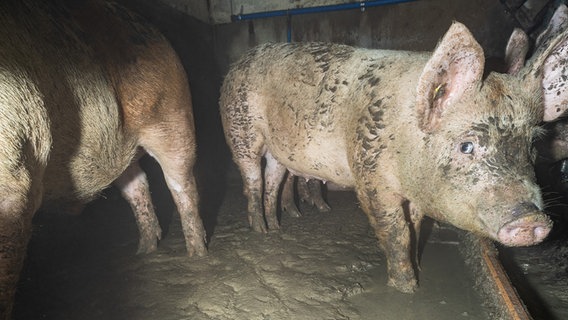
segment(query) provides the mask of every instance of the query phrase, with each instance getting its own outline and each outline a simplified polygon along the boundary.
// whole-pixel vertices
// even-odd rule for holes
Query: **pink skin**
[[[114,183],[120,190],[123,197],[130,205],[135,216],[140,236],[139,237],[138,253],[149,253],[157,250],[157,243],[161,238],[161,229],[153,208],[149,187],[146,175],[142,170],[137,162],[133,162],[125,171]]]

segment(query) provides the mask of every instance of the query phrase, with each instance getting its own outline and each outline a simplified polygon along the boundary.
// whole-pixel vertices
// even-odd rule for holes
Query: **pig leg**
[[[289,172],[288,172],[283,188],[281,196],[281,204],[282,210],[288,213],[292,217],[298,217],[303,216],[299,210],[294,200],[294,184],[295,176]]]
[[[140,139],[141,145],[150,155],[156,159],[163,171],[165,180],[180,216],[187,249],[189,256],[203,256],[207,253],[205,231],[198,209],[198,194],[195,179],[192,171],[195,161],[195,147],[193,143],[194,139],[191,135],[193,131],[189,126],[190,121],[177,121],[183,117],[173,117],[167,121],[168,127],[158,125],[157,128],[145,128],[145,133]]]
[[[417,209],[411,202],[408,205],[411,225],[410,226],[414,233],[414,238],[415,242],[413,247],[414,255],[414,265],[417,271],[421,271],[420,262],[420,240],[421,228],[423,217],[422,211]]]
[[[263,137],[260,133],[256,132],[255,128],[249,125],[252,121],[248,115],[241,115],[237,113],[238,117],[223,117],[226,139],[230,146],[233,152],[233,158],[239,169],[243,180],[243,193],[248,200],[247,211],[248,221],[251,228],[256,232],[267,233],[267,228],[264,218],[262,202],[263,182],[261,170],[262,157],[264,145]]]
[[[8,181],[10,186],[5,186],[1,192],[3,196],[0,200],[0,319],[11,319],[12,309],[14,298],[19,277],[23,263],[28,242],[31,236],[32,230],[32,219],[41,202],[41,185],[31,183],[30,177],[37,178],[37,181],[41,181],[42,177],[33,171],[29,171],[23,168],[10,168],[16,174],[0,172],[0,176],[4,181]]]
[[[190,150],[182,148],[178,149],[175,147],[158,149],[155,145],[151,154],[156,158],[162,169],[164,174],[165,180],[171,193],[181,219],[186,245],[189,256],[204,256],[207,252],[206,245],[205,230],[198,209],[198,195],[195,178],[192,172],[193,162],[188,159],[188,155],[192,154]],[[177,140],[175,137],[171,140]]]
[[[287,169],[281,164],[268,152],[265,155],[266,160],[265,175],[264,205],[266,221],[269,229],[276,230],[280,228],[277,216],[277,201],[279,189]]]
[[[120,190],[123,196],[130,205],[135,216],[140,236],[139,241],[138,249],[137,253],[149,253],[157,250],[157,243],[161,238],[161,229],[152,204],[148,181],[146,175],[139,165],[135,160],[114,183]]]
[[[312,205],[316,206],[319,212],[329,212],[331,209],[329,205],[324,200],[322,195],[321,180],[312,179],[306,181],[308,188],[310,197],[310,201]],[[302,178],[303,181],[307,179]]]
[[[263,182],[261,176],[260,160],[258,160],[258,165],[249,163],[243,165],[240,161],[241,173],[243,178],[244,190],[244,194],[247,198],[248,202],[247,212],[249,224],[252,229],[257,232],[266,233],[267,231],[266,224],[264,220],[262,202],[262,184]]]
[[[379,241],[379,245],[386,257],[387,261],[388,280],[387,284],[404,293],[411,293],[415,291],[417,287],[417,282],[411,258],[411,240],[410,231],[404,213],[401,201],[394,196],[390,200],[385,197],[380,197],[376,189],[372,189],[374,190],[358,192],[358,196],[363,209],[367,215],[372,226]]]
[[[19,276],[25,255],[26,247],[30,237],[31,231],[31,220],[32,212],[28,210],[24,213],[8,209],[8,207],[15,208],[21,206],[21,203],[15,204],[4,198],[1,205],[7,210],[2,210],[0,225],[0,319],[11,319],[12,304],[14,297]]]

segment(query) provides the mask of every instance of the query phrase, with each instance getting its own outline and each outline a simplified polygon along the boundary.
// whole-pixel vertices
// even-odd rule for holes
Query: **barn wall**
[[[493,0],[424,0],[407,3],[369,8],[363,12],[356,10],[292,16],[292,41],[329,41],[371,48],[397,49],[421,51],[432,50],[453,21],[459,21],[466,24],[481,44],[489,56],[502,56],[509,35],[515,25],[514,20],[508,15],[500,2]],[[252,46],[269,41],[287,41],[287,17],[281,17],[214,25],[217,62],[221,70],[225,71],[230,63]]]

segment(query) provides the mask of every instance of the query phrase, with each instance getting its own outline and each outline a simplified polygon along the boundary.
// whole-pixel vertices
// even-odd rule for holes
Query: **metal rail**
[[[231,15],[231,21],[235,22],[237,21],[252,20],[257,19],[279,17],[286,16],[288,19],[287,38],[288,42],[291,42],[291,17],[295,15],[310,14],[337,11],[359,9],[362,11],[369,7],[373,7],[417,1],[418,0],[374,0],[372,1],[364,1],[340,4],[311,7],[295,8],[290,9],[259,12],[244,14],[243,13]]]

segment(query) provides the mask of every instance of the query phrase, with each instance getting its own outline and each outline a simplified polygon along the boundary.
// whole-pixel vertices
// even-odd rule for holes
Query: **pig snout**
[[[498,241],[508,246],[527,246],[537,244],[544,240],[551,230],[552,226],[552,223],[548,217],[540,211],[536,205],[532,203],[522,203],[513,208],[512,214],[515,219],[503,225],[498,232],[497,236]]]

